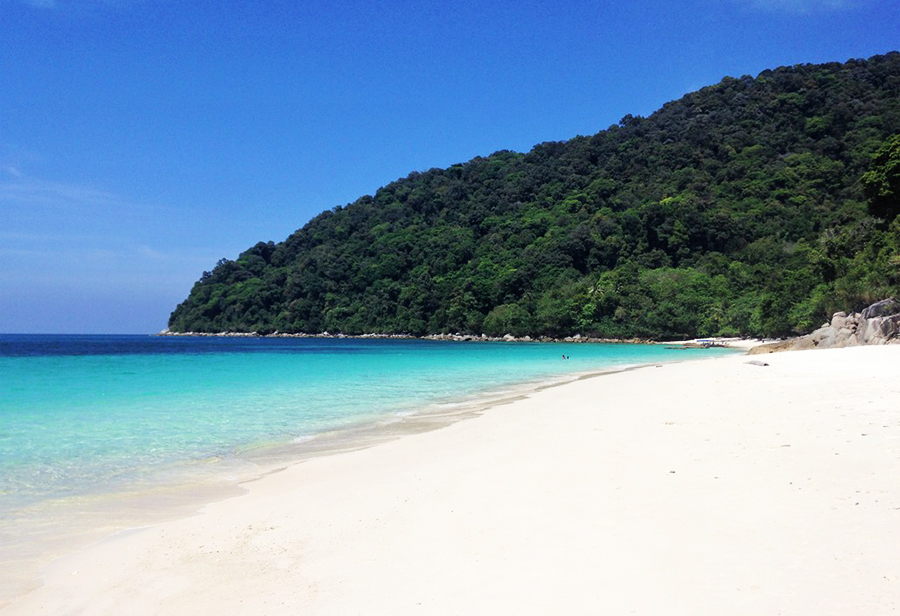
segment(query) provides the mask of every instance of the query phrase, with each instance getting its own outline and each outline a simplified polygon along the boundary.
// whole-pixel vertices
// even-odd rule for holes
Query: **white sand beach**
[[[409,435],[364,449],[311,459],[244,485],[247,494],[209,505],[192,517],[115,535],[53,563],[44,573],[43,586],[2,609],[3,615],[68,614],[99,615],[461,614],[874,615],[900,611],[900,345],[720,358],[650,367],[586,379],[541,391],[438,430]]]

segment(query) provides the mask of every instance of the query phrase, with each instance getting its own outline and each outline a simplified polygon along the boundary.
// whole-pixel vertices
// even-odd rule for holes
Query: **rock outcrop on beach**
[[[838,312],[834,314],[830,323],[826,323],[809,335],[759,346],[751,349],[750,354],[768,353],[789,350],[799,350],[817,348],[836,348],[865,345],[880,345],[900,342],[900,301],[894,298],[889,298],[875,303],[858,313]]]

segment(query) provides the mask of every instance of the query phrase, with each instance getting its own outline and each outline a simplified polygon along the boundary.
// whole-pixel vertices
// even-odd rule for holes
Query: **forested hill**
[[[443,169],[415,172],[349,204],[320,214],[283,242],[258,243],[233,261],[223,260],[203,275],[169,319],[171,331],[221,332],[447,333],[668,338],[715,335],[782,335],[814,330],[836,309],[852,309],[900,291],[900,61],[900,52],[863,60],[777,68],[754,77],[729,78],[666,105],[647,118],[629,116],[596,135],[537,145],[527,154],[502,151]]]

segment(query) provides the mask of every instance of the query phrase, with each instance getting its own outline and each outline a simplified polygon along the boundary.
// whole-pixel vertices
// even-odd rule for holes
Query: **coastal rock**
[[[793,343],[791,347],[792,350],[804,350],[809,349],[816,348],[817,344],[811,339],[805,339],[801,338]],[[826,338],[825,341],[826,344],[833,344],[833,342]]]
[[[799,350],[817,348],[837,348],[864,345],[879,345],[900,343],[900,302],[894,298],[889,298],[873,304],[859,313],[836,312],[829,323],[807,335],[792,339],[758,346],[750,350],[749,354],[758,354],[776,352],[786,350]]]
[[[900,301],[893,298],[889,298],[875,303],[863,310],[861,314],[863,319],[869,319],[900,314]]]
[[[847,316],[845,312],[838,312],[833,315],[831,322],[829,326],[835,329],[841,329],[845,324]],[[828,327],[826,325],[822,327]]]
[[[871,318],[867,321],[866,336],[866,340],[868,344],[884,344],[892,340],[896,341],[900,336],[900,313],[888,316]]]
[[[771,353],[791,350],[795,350],[794,346],[797,341],[798,340],[792,339],[767,343],[753,347],[748,351],[748,355],[753,355]],[[810,342],[811,346],[812,349],[815,345]]]

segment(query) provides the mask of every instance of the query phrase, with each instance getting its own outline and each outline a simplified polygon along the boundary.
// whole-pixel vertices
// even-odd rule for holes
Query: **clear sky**
[[[258,241],[281,240],[323,210],[349,202],[415,170],[443,167],[502,149],[527,151],[536,143],[596,133],[628,114],[648,115],[664,103],[727,76],[755,75],[769,67],[867,57],[900,48],[899,0],[716,0],[546,1],[279,0],[255,2],[219,0],[0,0],[0,333],[150,333],[159,331],[200,274],[222,257],[233,258]]]

